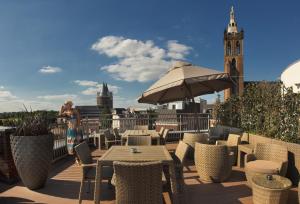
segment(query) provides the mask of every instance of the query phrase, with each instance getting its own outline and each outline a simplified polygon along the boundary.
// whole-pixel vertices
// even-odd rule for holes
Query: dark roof
[[[100,114],[100,110],[99,107],[94,105],[95,106],[75,106],[75,109],[77,109],[81,116],[82,117],[96,117],[98,118]]]

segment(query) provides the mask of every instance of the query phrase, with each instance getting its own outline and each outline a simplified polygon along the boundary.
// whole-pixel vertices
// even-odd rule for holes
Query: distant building
[[[282,72],[281,76],[281,80],[283,83],[285,87],[292,87],[294,93],[300,93],[300,60],[298,60],[290,65]]]
[[[188,100],[175,102],[168,103],[166,106],[160,108],[163,108],[171,110],[179,110],[183,113],[194,113],[195,111],[198,113],[206,113],[206,111],[207,101],[203,99],[200,99],[200,101],[194,103]]]
[[[233,95],[242,95],[244,87],[244,82],[243,59],[243,45],[244,33],[243,29],[239,31],[235,20],[233,7],[232,6],[230,13],[230,21],[227,28],[224,32],[224,71],[228,73],[232,78],[234,82],[234,86],[230,89],[226,89],[224,93],[224,100],[228,99],[229,98]]]
[[[111,91],[110,92],[106,83],[103,83],[102,90],[101,92],[97,92],[97,105],[98,105],[100,109],[105,108],[109,109],[110,111],[113,107],[113,93]]]
[[[113,106],[113,94],[111,91],[110,92],[106,83],[103,83],[102,90],[101,92],[97,92],[96,99],[96,104],[98,105],[93,105],[75,106],[75,107],[79,112],[82,118],[97,120],[98,120],[102,110],[106,108],[109,110],[112,110]]]

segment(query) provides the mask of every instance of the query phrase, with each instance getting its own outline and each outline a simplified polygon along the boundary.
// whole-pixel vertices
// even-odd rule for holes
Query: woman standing
[[[76,109],[72,108],[73,104],[73,102],[69,100],[70,101],[66,101],[64,105],[61,108],[60,115],[67,118],[68,127],[67,132],[67,149],[69,154],[72,155],[74,154],[74,146],[80,143],[82,140],[83,139],[81,131],[79,131],[80,121],[80,115]]]

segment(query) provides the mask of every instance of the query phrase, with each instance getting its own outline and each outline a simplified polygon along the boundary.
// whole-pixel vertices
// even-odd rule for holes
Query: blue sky
[[[114,92],[115,100],[114,107],[125,107],[136,104],[135,99],[157,79],[160,75],[166,71],[172,60],[184,59],[194,64],[223,71],[223,32],[229,20],[229,12],[232,4],[235,8],[235,16],[239,28],[243,27],[245,31],[244,50],[244,71],[246,80],[276,80],[286,66],[300,58],[300,25],[300,2],[296,0],[267,2],[255,0],[251,1],[223,1],[215,0],[193,1],[189,0],[175,1],[168,0],[162,1],[156,0],[148,1],[134,0],[130,1],[100,0],[79,1],[55,0],[30,0],[24,1],[0,0],[0,112],[22,110],[22,103],[35,109],[57,109],[63,101],[70,98],[74,100],[75,104],[95,105],[95,91],[100,88],[103,81],[107,82]],[[214,100],[211,95],[208,100]]]

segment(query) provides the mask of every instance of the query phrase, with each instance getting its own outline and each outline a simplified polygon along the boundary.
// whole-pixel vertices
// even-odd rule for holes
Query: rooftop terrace
[[[54,203],[61,204],[76,203],[78,200],[78,195],[81,175],[80,172],[80,168],[74,161],[73,157],[66,157],[53,164],[53,167],[45,187],[36,191],[29,190],[20,183],[11,185],[0,183],[0,203],[4,204],[19,203]],[[193,163],[189,161],[187,166],[184,170],[184,178],[185,186],[184,191],[179,198],[182,203],[198,204],[199,203],[235,203],[252,204],[252,194],[251,190],[248,186],[247,188],[245,175],[243,169],[234,166],[230,179],[222,183],[204,183],[200,181],[197,172]],[[114,203],[114,189],[108,186],[107,182],[103,182],[102,185],[101,203]],[[288,203],[297,203],[297,188],[293,187],[290,191]],[[91,185],[90,192],[84,194],[83,203],[93,203],[93,185]],[[164,203],[171,203],[168,188],[163,192]],[[92,154],[101,156],[106,150],[95,150]],[[167,144],[168,150],[174,150],[177,144]]]

